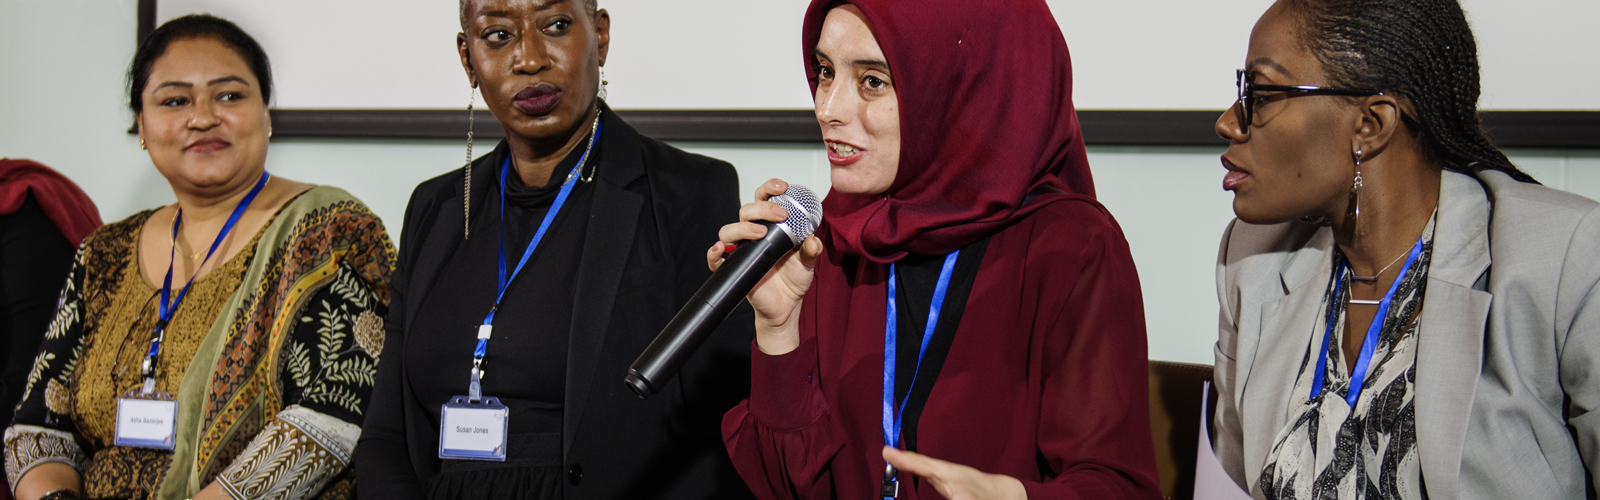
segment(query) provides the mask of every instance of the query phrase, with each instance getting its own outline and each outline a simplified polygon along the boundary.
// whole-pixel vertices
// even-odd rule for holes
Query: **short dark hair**
[[[1380,90],[1410,102],[1415,108],[1422,154],[1451,170],[1472,174],[1485,169],[1499,170],[1522,182],[1537,182],[1519,169],[1486,137],[1477,109],[1481,88],[1475,39],[1458,0],[1282,0],[1299,23],[1299,41],[1321,62],[1332,86]]]
[[[232,22],[207,14],[190,14],[167,21],[150,33],[140,44],[131,62],[127,76],[130,109],[137,115],[143,110],[142,92],[146,88],[154,62],[176,41],[199,38],[207,38],[219,41],[240,55],[249,67],[259,83],[262,100],[269,103],[273,87],[269,58],[256,40]]]
[[[458,4],[459,12],[459,22],[463,32],[467,31],[468,21],[468,3],[472,0],[459,0]],[[584,5],[588,13],[591,17],[595,15],[597,11],[597,4],[598,0],[573,0]]]

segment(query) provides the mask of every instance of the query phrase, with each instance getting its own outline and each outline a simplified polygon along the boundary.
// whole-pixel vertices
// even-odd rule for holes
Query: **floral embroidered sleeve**
[[[60,462],[78,468],[85,457],[75,437],[76,429],[70,417],[71,401],[68,385],[84,348],[83,299],[81,292],[84,280],[84,250],[80,249],[74,261],[70,275],[60,295],[57,308],[25,383],[22,400],[18,403],[13,423],[4,433],[6,474],[11,484],[16,484],[28,470],[43,463]]]
[[[307,301],[291,339],[284,345],[282,375],[285,409],[277,414],[251,442],[245,450],[216,480],[233,498],[300,499],[312,497],[350,465],[365,409],[369,400],[384,339],[383,318],[388,310],[368,283],[347,267],[341,265],[335,280]]]

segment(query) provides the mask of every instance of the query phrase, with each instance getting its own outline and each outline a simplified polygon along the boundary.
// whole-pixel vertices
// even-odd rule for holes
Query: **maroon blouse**
[[[1160,499],[1149,423],[1145,327],[1137,275],[1124,237],[1109,213],[1087,196],[1070,195],[1053,200],[991,237],[951,347],[922,412],[916,432],[920,454],[1020,479],[1031,498]],[[855,256],[830,255],[820,261],[815,280],[802,306],[800,347],[789,353],[771,357],[753,347],[751,397],[724,415],[724,442],[740,474],[759,498],[876,498],[884,467],[881,419],[886,266]],[[901,473],[901,499],[941,498],[929,483]]]

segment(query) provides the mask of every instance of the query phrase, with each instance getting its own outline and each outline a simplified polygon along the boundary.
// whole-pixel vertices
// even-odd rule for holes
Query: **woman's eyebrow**
[[[852,65],[860,67],[866,67],[883,70],[887,72],[889,70],[889,66],[887,62],[880,59],[858,59],[851,62]]]
[[[1266,66],[1286,76],[1292,76],[1292,72],[1291,72],[1270,58],[1259,58],[1249,63],[1248,69],[1252,69],[1256,66]]]

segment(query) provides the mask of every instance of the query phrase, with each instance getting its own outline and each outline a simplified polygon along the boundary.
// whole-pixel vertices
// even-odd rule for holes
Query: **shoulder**
[[[1574,251],[1590,256],[1594,248],[1600,247],[1600,203],[1576,194],[1536,184],[1519,182],[1498,171],[1486,171],[1477,175],[1487,191],[1492,206],[1490,220],[1491,251],[1497,268],[1555,257],[1571,257]]]
[[[1095,252],[1109,245],[1126,247],[1126,241],[1121,229],[1110,212],[1095,200],[1086,196],[1068,195],[1047,201],[1032,213],[1020,220],[1018,225],[1027,228],[1030,239],[1056,251]]]
[[[1294,221],[1271,224],[1255,224],[1234,218],[1224,230],[1218,248],[1216,276],[1219,295],[1227,303],[1237,304],[1246,295],[1270,290],[1275,294],[1284,292],[1283,287],[1296,285],[1309,274],[1305,272],[1289,274],[1290,264],[1297,256],[1320,262],[1324,247],[1331,245],[1331,231],[1322,226]],[[1296,269],[1305,270],[1306,266],[1295,266]]]
[[[1076,282],[1084,273],[1105,272],[1109,269],[1133,269],[1132,255],[1122,230],[1112,215],[1092,197],[1068,194],[1035,201],[1041,205],[1001,230],[992,237],[984,260],[996,262],[1008,255],[1020,257],[1017,261],[1027,280],[1039,279],[1045,282]]]
[[[651,137],[640,135],[638,147],[645,162],[654,171],[663,172],[679,175],[734,175],[733,165],[725,161],[702,155],[688,152]]]
[[[737,197],[738,179],[734,166],[723,160],[688,152],[647,136],[639,135],[637,145],[638,152],[653,189],[659,192],[658,196],[670,198],[677,197],[686,197],[690,199],[704,199],[706,194],[719,194]]]
[[[1568,279],[1600,274],[1600,262],[1593,258],[1595,249],[1600,247],[1600,203],[1576,194],[1536,184],[1519,182],[1497,171],[1486,171],[1477,175],[1489,194],[1492,207],[1489,229],[1491,260],[1496,272],[1492,275],[1498,282],[1522,275],[1554,281],[1565,287],[1569,281],[1585,281],[1589,280]]]
[[[279,210],[280,217],[291,217],[300,225],[328,225],[377,224],[376,230],[383,231],[382,222],[378,217],[363,201],[341,188],[323,185],[316,185],[304,191],[286,203]]]
[[[1497,234],[1506,229],[1527,235],[1544,234],[1555,236],[1571,233],[1587,220],[1592,224],[1596,212],[1600,210],[1600,203],[1577,194],[1537,184],[1520,182],[1498,171],[1485,171],[1478,174],[1478,178],[1488,192],[1493,206],[1492,223]]]
[[[88,255],[123,254],[129,252],[134,245],[138,242],[140,233],[146,223],[160,208],[141,211],[121,220],[103,225],[91,232],[81,245],[81,251]]]

